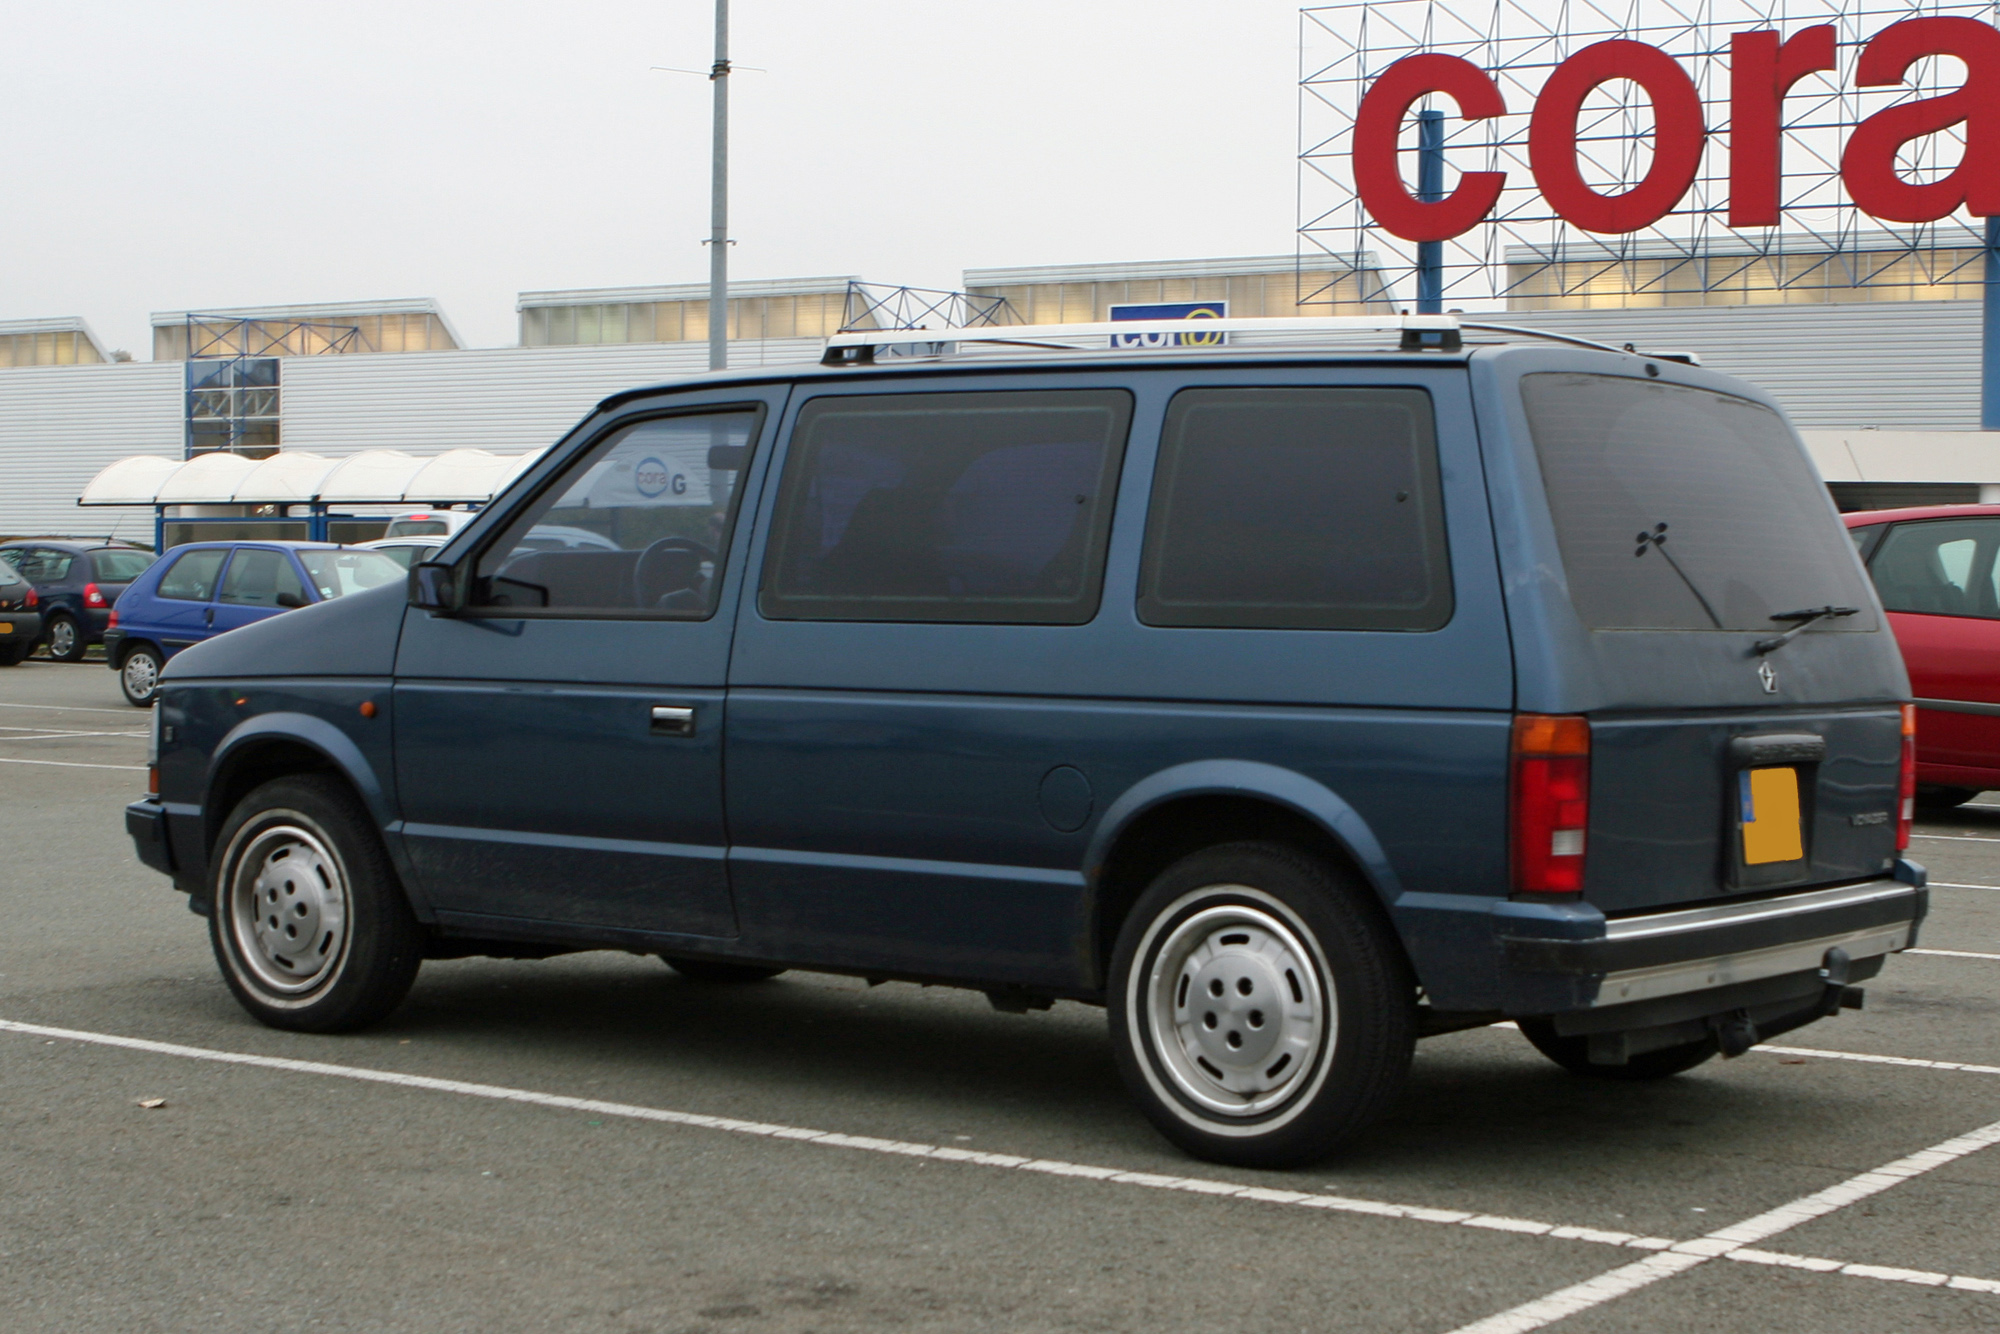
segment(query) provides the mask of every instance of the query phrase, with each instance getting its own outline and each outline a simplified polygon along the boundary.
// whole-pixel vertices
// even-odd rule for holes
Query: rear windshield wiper
[[[1723,629],[1722,623],[1709,602],[1667,549],[1666,544],[1669,525],[1662,520],[1650,531],[1643,530],[1636,535],[1635,557],[1643,557],[1648,550],[1657,550],[1699,603],[1716,629]]]
[[[1856,614],[1859,608],[1829,605],[1823,607],[1772,614],[1770,620],[1797,622],[1781,635],[1759,640],[1752,647],[1756,655],[1765,655],[1785,645],[1821,619],[1844,617]]]

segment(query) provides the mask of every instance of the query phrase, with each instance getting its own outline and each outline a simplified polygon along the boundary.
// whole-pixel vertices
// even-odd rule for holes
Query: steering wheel
[[[690,605],[677,608],[684,610],[701,610],[700,567],[703,561],[715,562],[716,553],[704,544],[686,537],[666,537],[651,543],[634,563],[633,590],[635,605],[644,609],[678,604],[682,593],[690,595]]]

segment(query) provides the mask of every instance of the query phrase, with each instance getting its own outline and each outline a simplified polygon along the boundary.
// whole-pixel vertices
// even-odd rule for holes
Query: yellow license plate
[[[1748,866],[1800,860],[1803,856],[1802,825],[1797,773],[1792,767],[1748,769],[1739,774],[1740,821],[1744,861]]]

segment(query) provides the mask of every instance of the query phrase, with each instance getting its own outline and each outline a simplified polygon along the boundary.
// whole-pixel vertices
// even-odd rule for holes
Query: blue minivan
[[[276,540],[254,542],[224,541],[187,544],[171,550],[145,570],[117,598],[104,636],[107,665],[117,673],[127,701],[140,708],[153,705],[163,665],[181,649],[282,612],[365,589],[402,581],[404,567],[379,553],[324,543]]]
[[[1350,1140],[1399,1096],[1418,1037],[1510,1020],[1551,1060],[1587,1077],[1659,1079],[1850,1007],[1889,953],[1911,946],[1926,906],[1923,870],[1904,859],[1913,779],[1909,684],[1875,596],[1796,434],[1767,394],[1677,358],[1544,342],[1416,316],[1378,345],[1342,321],[1215,321],[1228,346],[1182,346],[1174,326],[1076,326],[837,335],[822,365],[716,373],[611,396],[400,587],[369,590],[191,647],[168,665],[155,716],[157,793],[127,808],[139,855],[192,897],[228,987],[265,1024],[326,1033],[374,1022],[400,1003],[424,959],[614,948],[655,954],[698,983],[753,982],[792,967],[972,987],[1014,1012],[1069,998],[1106,1006],[1117,1063],[1145,1115],[1187,1152],[1234,1164],[1300,1164]]]

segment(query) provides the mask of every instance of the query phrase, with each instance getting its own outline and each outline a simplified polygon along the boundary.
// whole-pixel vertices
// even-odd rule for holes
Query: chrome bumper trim
[[[1819,969],[1829,948],[1842,948],[1852,959],[1867,959],[1908,947],[1913,924],[1906,923],[1830,935],[1761,950],[1614,973],[1606,975],[1590,1008],[1630,1003]]]

